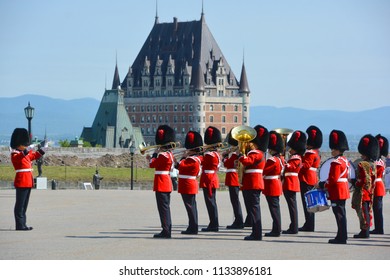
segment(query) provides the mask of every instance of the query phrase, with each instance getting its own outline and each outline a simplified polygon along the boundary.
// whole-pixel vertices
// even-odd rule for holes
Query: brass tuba
[[[254,139],[257,135],[257,133],[255,129],[251,127],[242,125],[243,126],[238,126],[233,128],[231,132],[231,137],[237,141],[238,141],[238,145],[240,153],[245,155],[246,153],[246,147],[248,142]],[[239,182],[242,183],[243,174],[244,170],[242,163],[238,162],[237,168],[237,172],[239,177]]]
[[[287,139],[289,135],[293,132],[293,130],[288,128],[278,128],[273,130],[275,131],[281,135],[284,142],[284,148],[283,155],[287,160],[287,154],[286,156],[287,148]]]

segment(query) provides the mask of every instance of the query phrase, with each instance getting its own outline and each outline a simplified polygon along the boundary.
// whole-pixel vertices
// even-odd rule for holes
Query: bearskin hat
[[[12,149],[16,149],[19,145],[28,146],[30,143],[30,138],[27,129],[23,128],[15,128],[11,136],[11,138],[10,145]]]
[[[206,128],[204,136],[204,143],[208,145],[222,142],[222,138],[220,130],[217,128],[212,126],[208,126],[210,127]]]
[[[313,125],[312,125],[307,128],[306,132],[308,136],[307,141],[307,145],[313,147],[314,149],[318,149],[322,146],[323,138],[322,131],[317,127]]]
[[[155,141],[157,145],[163,145],[171,142],[175,142],[175,132],[170,126],[166,125],[160,125],[157,130],[155,137]]]
[[[288,146],[294,150],[299,154],[303,155],[306,149],[307,135],[302,131],[297,130],[292,133],[290,138],[287,143]]]
[[[231,129],[227,135],[225,141],[226,142],[232,146],[238,146],[238,141],[232,137],[231,133],[233,129]]]
[[[358,149],[359,153],[367,157],[371,160],[375,160],[378,159],[379,155],[379,145],[378,141],[374,136],[370,134],[366,134],[361,138],[359,142]]]
[[[376,136],[377,141],[378,140],[380,152],[380,155],[386,157],[388,156],[389,144],[388,139],[385,137],[379,134],[377,135]]]
[[[255,138],[252,140],[250,141],[257,145],[259,150],[263,151],[264,153],[267,151],[269,140],[269,134],[268,129],[261,125],[256,125],[254,128],[257,134]]]
[[[343,152],[347,150],[349,150],[348,142],[346,137],[343,131],[337,130],[333,130],[330,132],[329,139],[329,148],[339,150]]]
[[[188,149],[195,149],[195,148],[203,146],[203,140],[201,136],[198,132],[194,131],[190,131],[186,134],[185,143],[185,148]]]
[[[279,154],[283,153],[284,149],[284,142],[282,137],[279,133],[275,131],[271,131],[269,134],[269,140],[268,149],[271,149],[279,153]]]

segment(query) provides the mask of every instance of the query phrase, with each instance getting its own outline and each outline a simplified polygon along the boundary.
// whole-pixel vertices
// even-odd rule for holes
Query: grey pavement
[[[359,232],[358,220],[355,212],[350,206],[350,200],[347,201],[347,215],[349,239],[347,245],[336,245],[328,244],[328,240],[336,235],[336,222],[331,209],[316,214],[316,232],[301,232],[296,235],[283,235],[279,237],[264,237],[262,241],[243,241],[244,237],[250,234],[250,229],[234,230],[226,230],[225,226],[232,223],[233,215],[227,190],[217,191],[217,197],[220,225],[220,231],[216,233],[200,233],[195,236],[184,236],[179,233],[187,227],[187,215],[180,195],[176,191],[171,195],[171,209],[173,225],[172,238],[167,240],[153,239],[152,235],[161,231],[160,224],[153,190],[32,190],[28,212],[28,225],[33,226],[34,230],[26,232],[14,230],[13,208],[15,199],[15,191],[11,189],[0,190],[0,259],[5,260],[152,260],[288,260],[357,260],[361,259],[382,260],[390,260],[390,198],[388,194],[384,199],[385,235],[371,235],[370,239],[353,239],[352,235]],[[261,204],[263,233],[270,231],[272,221],[265,198],[261,196]],[[208,218],[202,192],[197,197],[200,227],[207,225]],[[282,228],[286,230],[289,223],[289,216],[285,199],[281,196]],[[303,225],[303,213],[300,197],[298,197],[299,225]]]

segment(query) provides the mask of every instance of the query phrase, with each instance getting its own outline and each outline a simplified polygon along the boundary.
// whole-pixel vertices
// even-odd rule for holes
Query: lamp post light
[[[132,142],[131,145],[129,149],[130,149],[131,161],[131,190],[133,190],[133,171],[134,167],[133,169],[134,157],[135,147]]]
[[[35,108],[31,106],[30,107],[30,102],[28,102],[28,106],[24,108],[25,115],[28,121],[28,130],[30,143],[31,143],[32,137],[31,125],[31,121],[34,115]]]

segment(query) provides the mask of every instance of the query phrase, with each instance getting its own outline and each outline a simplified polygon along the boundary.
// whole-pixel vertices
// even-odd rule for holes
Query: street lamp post
[[[134,147],[133,142],[130,147],[131,163],[131,190],[133,190],[133,171],[134,167],[133,169],[134,158],[135,146]]]
[[[30,144],[32,140],[32,138],[31,121],[34,115],[34,111],[35,111],[34,107],[30,106],[30,102],[28,102],[28,106],[24,108],[25,115],[28,121],[28,129]]]

